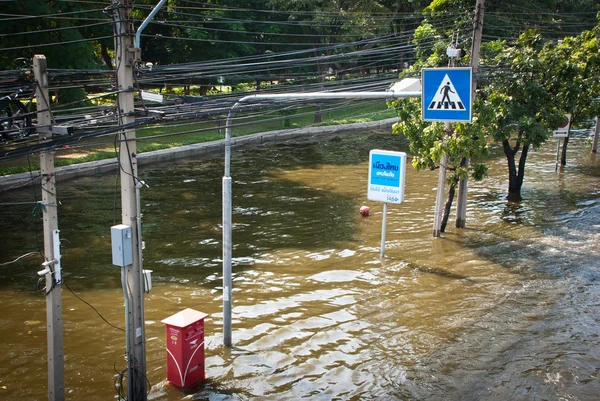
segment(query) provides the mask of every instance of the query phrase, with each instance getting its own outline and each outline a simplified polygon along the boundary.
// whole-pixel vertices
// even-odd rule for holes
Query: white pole
[[[381,248],[380,257],[383,258],[385,253],[385,249],[386,231],[387,208],[387,203],[385,202],[384,201],[383,206],[382,225],[381,244]]]
[[[399,92],[387,91],[385,92],[311,92],[249,95],[241,98],[233,105],[228,114],[225,131],[225,152],[223,186],[223,217],[223,245],[223,315],[224,345],[228,347],[232,346],[232,329],[231,320],[232,298],[232,285],[231,280],[232,264],[232,211],[231,168],[231,130],[232,120],[236,110],[242,103],[260,100],[272,100],[327,99],[363,99],[367,98],[392,100],[397,98],[420,97],[421,91]]]
[[[596,153],[597,152],[598,144],[598,140],[600,128],[600,119],[597,115],[596,117],[594,134],[593,137],[592,152]]]
[[[153,18],[163,6],[167,1],[168,0],[160,0],[160,1],[157,5],[146,18],[142,23],[138,29],[135,36],[135,40],[134,44],[135,48],[140,48],[141,36],[142,31],[143,31]]]
[[[232,253],[232,240],[231,235],[232,229],[231,225],[232,215],[232,207],[231,202],[232,198],[231,183],[231,177],[223,177],[222,184],[223,182],[223,325],[224,345],[228,347],[232,347],[232,327],[231,318],[232,302],[231,298],[232,288],[232,269],[231,265]]]
[[[555,167],[555,173],[558,169],[560,154],[560,138],[557,138],[557,151]]]

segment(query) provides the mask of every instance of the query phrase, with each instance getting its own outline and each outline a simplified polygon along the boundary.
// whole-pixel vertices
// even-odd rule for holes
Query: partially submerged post
[[[302,100],[347,99],[383,99],[391,100],[400,98],[415,97],[421,96],[421,90],[416,88],[415,81],[419,83],[419,79],[411,79],[410,85],[399,86],[395,85],[387,91],[381,92],[312,92],[269,94],[259,94],[246,96],[240,99],[232,106],[227,117],[225,135],[225,159],[224,176],[222,180],[223,200],[223,327],[224,345],[231,348],[232,342],[231,312],[232,306],[232,192],[230,171],[231,157],[231,129],[233,116],[241,104],[264,100]]]

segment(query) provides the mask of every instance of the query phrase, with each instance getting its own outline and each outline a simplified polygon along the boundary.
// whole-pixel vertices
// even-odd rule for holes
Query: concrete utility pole
[[[40,155],[43,219],[45,269],[38,273],[45,276],[46,284],[47,330],[48,354],[48,401],[55,401],[64,400],[64,348],[62,314],[60,256],[60,243],[58,237],[58,230],[56,184],[54,168],[54,151],[43,151]],[[40,127],[49,127],[52,123],[52,117],[50,111],[46,58],[42,55],[35,55],[33,59],[33,70],[36,83],[37,121]]]
[[[144,288],[141,245],[140,218],[136,187],[141,182],[137,177],[137,156],[135,134],[135,128],[121,131],[119,153],[121,192],[122,224],[132,227],[133,247],[133,264],[123,267],[123,289],[125,296],[127,372],[127,401],[147,400],[146,377],[146,352],[144,318]],[[128,0],[112,0],[113,19],[115,23],[115,49],[118,98],[118,113],[121,125],[131,124],[135,121],[134,112],[133,72],[135,63],[139,61],[139,49],[134,48],[133,41],[135,34],[132,15],[132,2]]]
[[[472,98],[475,99],[475,93],[477,86],[477,76],[479,65],[484,16],[484,0],[477,0],[476,5],[475,27],[473,35],[473,39],[471,53],[471,62],[470,64],[473,70],[473,87]],[[464,228],[466,224],[466,212],[468,189],[468,177],[460,180],[458,186],[456,228]],[[467,160],[465,165],[468,169],[471,160]]]
[[[445,152],[440,159],[439,172],[435,206],[434,219],[433,236],[437,238],[441,236],[441,225],[443,216],[444,206],[445,185],[448,161],[448,156]],[[444,135],[447,136],[451,134],[452,130],[449,122],[445,122],[445,126]]]

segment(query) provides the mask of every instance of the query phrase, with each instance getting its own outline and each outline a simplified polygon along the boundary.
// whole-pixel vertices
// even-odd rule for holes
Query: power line
[[[0,48],[0,52],[4,51],[15,50],[22,50],[31,48],[35,48],[51,46],[60,46],[64,45],[77,43],[94,41],[112,38],[115,36],[105,36],[101,37],[75,40],[59,42],[48,43],[36,44],[30,44],[26,46],[22,46],[10,47]]]

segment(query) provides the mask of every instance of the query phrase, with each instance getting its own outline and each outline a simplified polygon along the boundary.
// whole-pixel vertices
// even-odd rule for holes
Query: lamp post
[[[231,107],[226,121],[225,138],[225,159],[224,176],[222,180],[223,202],[223,320],[224,345],[228,347],[232,346],[232,327],[231,323],[232,299],[232,195],[230,169],[231,163],[231,128],[233,116],[238,108],[244,103],[249,103],[264,100],[299,100],[303,99],[310,100],[335,99],[394,99],[421,96],[420,80],[415,78],[407,78],[393,85],[389,90],[381,92],[314,92],[267,94],[258,94],[246,96],[240,99]]]

